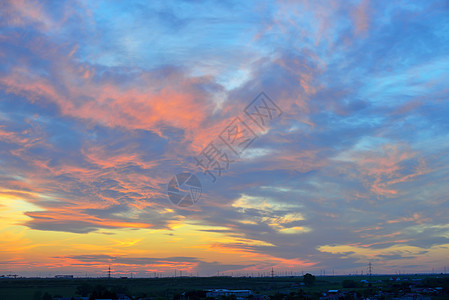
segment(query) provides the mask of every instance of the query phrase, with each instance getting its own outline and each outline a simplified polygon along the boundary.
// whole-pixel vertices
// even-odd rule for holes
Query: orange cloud
[[[422,218],[419,213],[414,213],[412,217],[404,217],[392,220],[387,220],[386,223],[389,224],[399,223],[406,222],[414,222],[418,224],[422,224],[425,222],[431,221],[431,219],[427,218]]]
[[[415,178],[428,172],[423,159],[417,158],[418,153],[410,150],[404,145],[385,145],[377,151],[372,151],[358,152],[355,159],[360,171],[363,175],[362,179],[372,192],[378,195],[386,196],[390,196],[398,194],[398,190],[391,187],[396,184],[413,180]],[[413,159],[418,161],[418,165],[412,173],[404,174],[401,164],[402,164]]]
[[[95,73],[92,67],[85,65],[80,65],[66,57],[56,54],[52,62],[59,67],[52,79],[36,75],[25,66],[13,68],[8,75],[0,76],[0,84],[6,92],[22,96],[35,103],[42,103],[46,101],[51,101],[58,105],[62,114],[96,123],[114,127],[118,126],[130,129],[142,129],[151,130],[162,135],[161,127],[166,126],[172,126],[184,129],[188,129],[187,134],[192,130],[198,129],[204,120],[207,112],[212,108],[212,103],[208,101],[208,95],[195,89],[195,85],[207,84],[207,80],[200,78],[186,78],[179,74],[170,76],[164,79],[157,78],[157,74],[145,73],[140,74],[135,80],[140,84],[126,87],[107,81],[99,82],[99,77],[95,82],[91,81]],[[49,47],[49,45],[43,45],[40,47]],[[60,89],[61,84],[65,87]]]

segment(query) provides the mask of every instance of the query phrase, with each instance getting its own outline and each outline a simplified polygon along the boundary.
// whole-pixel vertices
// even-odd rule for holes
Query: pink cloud
[[[368,0],[362,0],[351,12],[352,19],[355,29],[354,27],[355,34],[359,36],[362,35],[366,34],[366,33],[369,29],[370,16],[369,15],[370,5],[370,1]]]
[[[363,182],[368,186],[373,193],[384,196],[392,196],[397,195],[399,191],[393,187],[396,184],[411,181],[415,178],[428,172],[423,159],[417,159],[418,153],[410,150],[409,148],[404,145],[386,145],[377,151],[359,152],[356,157],[356,162],[361,173]],[[404,173],[401,164],[411,160],[418,160],[418,165],[412,173]]]

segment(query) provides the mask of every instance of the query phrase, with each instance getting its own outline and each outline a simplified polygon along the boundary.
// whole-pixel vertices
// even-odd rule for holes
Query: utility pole
[[[108,273],[108,277],[110,280],[111,276],[111,269],[109,264]]]
[[[271,277],[274,278],[274,271],[273,266],[271,272]]]

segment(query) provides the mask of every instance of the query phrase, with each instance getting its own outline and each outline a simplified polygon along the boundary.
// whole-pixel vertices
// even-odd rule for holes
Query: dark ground
[[[256,294],[268,295],[274,299],[302,299],[306,298],[319,299],[321,293],[331,289],[356,292],[361,296],[366,296],[372,293],[377,295],[380,287],[385,292],[401,292],[405,293],[412,283],[417,284],[412,279],[420,278],[418,285],[431,287],[442,286],[447,296],[432,296],[432,299],[449,299],[449,275],[400,275],[401,281],[391,281],[390,277],[399,277],[396,275],[374,276],[370,279],[366,276],[317,276],[313,286],[302,286],[303,277],[276,277],[272,278],[246,277],[192,277],[131,279],[105,278],[80,278],[70,279],[34,278],[0,279],[0,300],[29,300],[52,299],[57,296],[69,297],[85,295],[90,297],[94,290],[115,293],[123,293],[136,298],[150,297],[154,299],[179,299],[182,292],[197,291],[208,289],[250,289]],[[360,280],[370,280],[371,284],[361,283]]]

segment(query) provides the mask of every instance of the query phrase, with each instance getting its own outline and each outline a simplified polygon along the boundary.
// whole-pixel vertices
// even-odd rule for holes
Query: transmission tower
[[[372,275],[372,264],[373,263],[369,262],[368,267],[368,272],[370,279]]]

